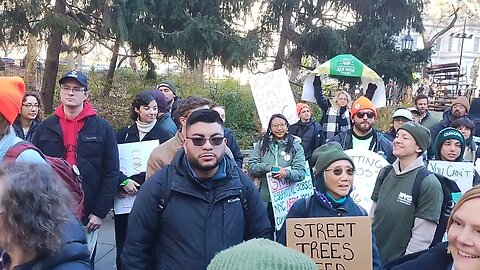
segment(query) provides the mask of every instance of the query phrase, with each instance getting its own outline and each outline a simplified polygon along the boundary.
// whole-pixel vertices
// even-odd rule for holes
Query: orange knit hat
[[[22,78],[18,77],[0,77],[0,114],[2,114],[11,125],[12,125],[21,110],[22,102],[25,92],[25,84]]]
[[[304,103],[297,103],[296,108],[297,116],[300,115],[302,109],[306,107],[311,111],[311,109],[309,105]]]
[[[362,96],[353,102],[351,109],[351,118],[353,119],[355,114],[359,111],[364,110],[370,110],[374,112],[375,114],[375,118],[377,118],[377,112],[375,107],[373,103],[369,99],[364,96]]]

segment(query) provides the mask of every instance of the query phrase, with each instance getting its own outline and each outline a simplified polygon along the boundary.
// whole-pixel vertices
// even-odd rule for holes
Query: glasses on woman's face
[[[366,117],[371,119],[375,117],[375,116],[374,112],[370,111],[366,112],[357,112],[356,115],[358,118],[364,118],[365,115],[368,116]]]
[[[327,169],[324,171],[333,171],[333,174],[337,176],[339,176],[343,174],[344,170],[344,168],[338,167],[340,168]],[[346,173],[351,176],[354,174],[355,170],[354,168],[350,167],[349,168],[345,168]]]
[[[39,104],[34,104],[28,103],[26,104],[24,103],[21,105],[29,109],[36,108],[38,109],[39,108]]]
[[[283,124],[276,124],[272,125],[272,129],[276,129],[274,130],[281,128],[286,128],[287,126],[287,124],[285,123],[281,123]]]

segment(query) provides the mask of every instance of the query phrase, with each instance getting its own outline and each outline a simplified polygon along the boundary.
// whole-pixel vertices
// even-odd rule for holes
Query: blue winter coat
[[[369,149],[374,152],[379,153],[380,151],[384,153],[386,159],[389,163],[393,163],[396,159],[392,152],[392,143],[388,139],[384,137],[382,133],[375,129],[373,129],[374,134],[373,135],[374,144],[372,149]],[[352,128],[350,130],[340,133],[332,138],[331,141],[335,141],[339,143],[344,150],[353,149],[352,134]]]
[[[90,253],[87,244],[86,236],[82,226],[72,213],[69,221],[63,225],[61,230],[62,236],[61,238],[62,246],[58,252],[53,255],[49,256],[40,257],[30,262],[15,267],[15,270],[86,270],[91,269],[90,262]],[[2,259],[9,261],[8,255]]]
[[[443,242],[430,249],[425,251],[420,251],[421,255],[415,254],[410,254],[403,257],[417,256],[415,259],[407,261],[399,265],[395,266],[391,268],[385,268],[385,270],[412,270],[425,269],[446,270],[450,270],[452,266],[453,262],[452,254],[447,254],[448,242]],[[406,260],[402,257],[399,257],[400,260]]]
[[[172,163],[157,172],[148,179],[140,189],[129,217],[127,236],[122,255],[125,270],[149,269],[153,270],[168,269],[206,269],[212,258],[219,252],[232,246],[253,238],[272,238],[268,217],[260,195],[250,179],[238,168],[233,160],[225,157],[216,175],[207,181],[196,178],[189,167],[184,150],[180,149],[176,154]],[[171,193],[166,206],[161,213],[157,210],[161,194],[162,185],[170,173],[173,178]],[[244,197],[247,202],[246,211],[240,199],[242,190],[242,182],[241,177],[247,185]]]
[[[77,167],[79,168],[82,178],[82,184],[85,195],[84,206],[84,214],[83,223],[86,224],[90,214],[93,214],[101,218],[105,218],[107,214],[113,206],[113,201],[116,190],[116,186],[119,170],[119,159],[118,150],[115,133],[111,125],[103,118],[94,115],[86,118],[83,128],[79,132],[77,136],[78,140],[77,145]],[[45,155],[64,158],[66,157],[66,150],[63,141],[62,131],[58,117],[54,115],[39,124],[33,138],[32,143],[40,149]]]
[[[334,209],[327,205],[316,195],[312,195],[308,204],[308,210],[306,204],[306,199],[300,199],[293,204],[288,213],[286,218],[314,218],[318,217],[361,216],[365,216],[367,215],[366,211],[356,204],[351,197],[347,196],[346,200],[342,205],[335,209]],[[375,241],[375,237],[372,230],[372,238],[373,270],[380,270],[380,255]],[[285,222],[277,235],[278,237],[277,242],[286,245],[286,222]]]

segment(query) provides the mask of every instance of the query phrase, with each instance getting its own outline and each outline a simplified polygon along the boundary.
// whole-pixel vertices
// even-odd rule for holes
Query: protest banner
[[[127,176],[130,176],[141,173],[146,171],[147,164],[150,154],[155,147],[159,145],[159,140],[150,140],[152,141],[147,141],[131,143],[121,144],[118,145],[119,157],[119,167],[121,172]],[[115,214],[123,214],[130,213],[136,196],[129,196],[125,198],[121,198],[116,195],[114,202],[114,210]]]
[[[275,226],[277,230],[280,230],[284,222],[290,208],[297,200],[311,196],[314,192],[312,179],[308,163],[306,160],[305,169],[305,179],[300,182],[291,182],[287,180],[282,180],[273,178],[271,172],[266,174],[275,220]]]
[[[286,239],[288,247],[303,253],[310,257],[316,264],[319,270],[372,270],[372,249],[371,218],[367,216],[359,217],[343,217],[321,218],[295,218],[286,220]]]
[[[349,149],[344,152],[351,157],[355,165],[355,173],[353,183],[353,190],[350,196],[354,201],[368,211],[370,210],[372,203],[371,197],[379,171],[382,168],[390,164],[385,158],[374,152],[367,150]]]
[[[474,164],[471,162],[457,162],[441,161],[433,160],[429,161],[428,168],[432,172],[440,174],[456,182],[457,185],[460,189],[463,195],[463,193],[472,188],[473,184],[474,170]]]
[[[261,123],[264,130],[268,130],[268,123],[272,114],[283,114],[287,119],[290,124],[296,123],[299,119],[296,113],[296,104],[293,95],[285,69],[279,69],[274,71],[252,77],[249,82]]]

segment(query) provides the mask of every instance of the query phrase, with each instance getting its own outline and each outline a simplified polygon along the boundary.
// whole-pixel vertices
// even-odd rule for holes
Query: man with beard
[[[171,117],[179,129],[180,123],[178,118],[179,116],[177,110],[180,100],[181,100],[177,95],[176,90],[177,92],[176,86],[174,82],[169,80],[165,80],[167,81],[163,81],[158,85],[157,86],[157,90],[163,93],[164,94],[167,101],[167,110],[170,114]]]
[[[376,109],[373,103],[366,97],[362,96],[355,101],[352,105],[351,112],[351,117],[353,125],[352,128],[333,137],[331,140],[340,143],[344,150],[353,149],[361,149],[370,150],[384,156],[391,164],[395,159],[392,153],[392,143],[377,130],[373,128],[377,115]]]
[[[208,109],[194,111],[189,117],[186,124],[186,137],[182,148],[176,154],[172,163],[156,173],[143,185],[138,194],[129,218],[129,225],[126,241],[122,255],[124,269],[206,269],[212,258],[219,252],[232,246],[253,238],[273,238],[266,210],[259,193],[251,181],[236,164],[234,160],[225,155],[226,143],[223,122],[218,112]]]
[[[428,129],[429,129],[437,123],[440,121],[433,115],[428,111],[429,99],[427,95],[423,94],[418,94],[414,99],[414,101],[416,108],[420,114],[420,124],[424,126]]]
[[[465,96],[459,96],[452,102],[452,106],[443,113],[443,119],[439,122],[430,128],[431,136],[431,141],[434,142],[439,132],[444,129],[450,126],[453,121],[464,117],[468,118],[467,114],[468,114],[470,108],[470,104],[468,100]],[[428,155],[429,159],[433,158],[434,154],[431,146],[428,150]]]

